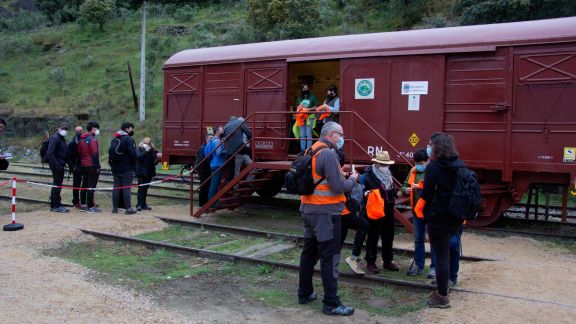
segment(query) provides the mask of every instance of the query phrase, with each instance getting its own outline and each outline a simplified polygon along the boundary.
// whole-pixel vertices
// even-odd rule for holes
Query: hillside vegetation
[[[68,121],[85,123],[86,119],[99,121],[103,129],[104,144],[122,121],[136,121],[138,116],[133,101],[129,78],[127,63],[131,64],[136,90],[138,94],[141,1],[52,0],[20,1],[0,1],[0,114],[15,122],[9,125],[8,137],[15,143],[29,147],[36,143],[41,135],[40,130],[55,125],[60,115]],[[272,1],[256,0],[184,1],[186,0],[149,2],[147,25],[147,57],[146,122],[137,124],[137,138],[145,135],[153,137],[156,143],[161,143],[162,97],[162,64],[171,54],[184,49],[283,39],[396,30],[535,19],[576,15],[576,1],[566,0],[496,0],[482,1],[460,0],[388,0],[280,0]],[[89,2],[96,6],[105,4],[111,7],[97,12],[86,9]],[[43,117],[47,122],[36,125],[18,120],[32,120]],[[21,128],[30,130],[23,134]]]

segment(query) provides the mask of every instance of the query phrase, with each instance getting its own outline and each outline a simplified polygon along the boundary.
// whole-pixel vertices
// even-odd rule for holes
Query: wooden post
[[[563,186],[562,199],[562,223],[567,223],[567,213],[568,195],[568,189],[569,189],[566,185],[564,188]]]

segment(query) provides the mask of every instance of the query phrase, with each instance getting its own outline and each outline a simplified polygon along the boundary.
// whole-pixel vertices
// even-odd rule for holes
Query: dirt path
[[[133,234],[162,228],[167,225],[148,214],[141,213],[136,216],[114,215],[107,213],[95,215],[75,211],[67,215],[44,212],[21,213],[17,219],[27,227],[18,233],[0,232],[0,318],[6,323],[37,322],[41,323],[66,322],[94,323],[99,322],[161,322],[165,323],[212,322],[233,323],[244,321],[274,323],[290,323],[311,320],[322,323],[346,323],[349,319],[324,317],[317,310],[270,307],[258,302],[232,300],[220,291],[216,296],[202,300],[195,298],[175,300],[166,295],[159,305],[157,296],[153,297],[124,287],[115,286],[94,280],[89,270],[61,259],[46,256],[41,253],[42,249],[60,247],[66,242],[93,239],[80,233],[76,228],[86,228],[124,234]],[[523,322],[573,323],[576,318],[576,277],[573,270],[576,256],[560,248],[531,239],[515,237],[497,238],[465,233],[463,237],[464,254],[497,258],[497,262],[466,263],[462,265],[459,283],[460,288],[493,294],[505,295],[513,298],[458,292],[451,293],[452,308],[448,310],[426,310],[408,317],[392,320],[399,322],[480,322],[484,323]],[[153,214],[190,220],[187,207],[160,207]],[[378,317],[359,310],[352,320],[367,323],[389,322],[390,318]],[[394,244],[400,247],[410,247],[410,236],[400,235]],[[1,216],[7,221],[9,216]]]

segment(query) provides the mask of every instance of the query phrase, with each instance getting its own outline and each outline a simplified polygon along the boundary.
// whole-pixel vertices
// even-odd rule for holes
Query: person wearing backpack
[[[312,194],[300,194],[301,204],[300,209],[304,226],[304,244],[300,259],[298,298],[299,304],[307,304],[317,299],[317,295],[314,291],[313,282],[314,266],[320,259],[320,268],[324,294],[322,312],[327,315],[339,315],[344,316],[353,314],[355,309],[343,305],[337,294],[338,267],[340,259],[341,212],[344,210],[346,201],[345,193],[351,191],[359,176],[354,170],[349,178],[345,179],[340,168],[338,157],[335,151],[344,145],[344,136],[342,126],[334,122],[328,122],[322,127],[320,140],[313,144],[311,150],[311,179],[314,183]]]
[[[199,207],[203,206],[208,200],[209,191],[210,187],[210,182],[206,181],[211,174],[210,165],[211,159],[205,159],[205,148],[211,140],[213,136],[212,134],[206,134],[205,138],[205,142],[198,148],[196,157],[195,158],[195,169],[198,175],[199,179],[201,185],[198,190],[199,200]]]
[[[78,151],[80,163],[80,171],[82,175],[82,188],[95,188],[97,185],[100,169],[101,168],[99,158],[99,144],[96,137],[100,134],[98,122],[91,121],[87,123],[86,132],[80,136],[81,141],[78,144]],[[82,190],[80,194],[81,210],[91,212],[101,212],[101,210],[95,206],[93,190]]]
[[[464,220],[451,214],[449,208],[455,189],[458,169],[465,168],[464,163],[459,159],[452,135],[438,132],[431,135],[429,144],[427,148],[427,152],[431,160],[427,166],[424,181],[424,187],[414,210],[415,214],[419,217],[423,216],[428,228],[430,243],[436,259],[436,282],[437,290],[430,295],[427,301],[427,306],[435,308],[450,308],[450,302],[448,296],[451,252],[449,247],[451,238],[460,231]]]
[[[68,144],[68,153],[69,151],[68,161],[69,169],[73,176],[73,188],[80,188],[82,183],[82,177],[80,169],[80,162],[78,150],[78,145],[81,140],[81,135],[83,134],[83,130],[82,126],[76,126],[75,130],[75,134],[71,141]],[[73,189],[73,196],[72,203],[76,209],[81,207],[80,200],[80,189]]]
[[[376,265],[378,240],[382,240],[382,252],[383,268],[392,271],[399,271],[399,266],[393,262],[393,244],[395,228],[394,207],[396,197],[396,193],[393,186],[393,177],[388,167],[396,162],[390,159],[390,154],[386,151],[381,151],[376,154],[376,157],[372,159],[373,165],[367,167],[365,172],[360,176],[360,183],[364,186],[365,194],[364,207],[362,211],[368,220],[369,226],[366,248],[366,260],[367,264],[366,268],[369,273],[378,273],[379,269]]]
[[[61,201],[61,187],[63,183],[65,169],[68,159],[68,148],[65,137],[67,134],[68,126],[64,124],[61,124],[53,135],[51,135],[48,141],[48,146],[46,156],[52,173],[53,179],[50,200],[50,211],[61,213],[69,213],[68,209],[62,206]]]
[[[156,165],[158,162],[157,155],[158,151],[154,147],[149,137],[145,137],[139,144],[137,150],[137,154],[136,175],[138,180],[137,209],[138,211],[145,210],[153,210],[147,203],[147,193],[150,185],[143,185],[151,182],[156,175]]]
[[[122,188],[113,190],[112,196],[113,208],[111,213],[118,213],[121,196],[124,203],[126,215],[135,214],[137,211],[131,207],[131,187],[133,183],[135,167],[137,162],[138,156],[135,143],[132,137],[134,134],[134,125],[128,122],[124,122],[121,127],[114,135],[109,148],[109,162],[114,180],[114,188]]]

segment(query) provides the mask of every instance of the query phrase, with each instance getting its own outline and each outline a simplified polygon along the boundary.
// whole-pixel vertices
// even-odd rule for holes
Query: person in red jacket
[[[97,185],[100,169],[99,154],[99,144],[96,138],[100,133],[99,129],[100,127],[98,123],[92,121],[87,124],[87,132],[81,135],[78,145],[78,151],[80,162],[80,171],[82,175],[82,188],[95,188]],[[81,195],[81,209],[90,212],[101,212],[101,210],[94,205],[94,190],[82,190]]]

